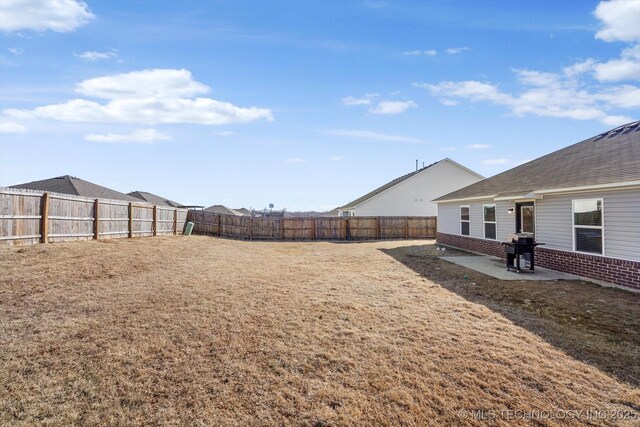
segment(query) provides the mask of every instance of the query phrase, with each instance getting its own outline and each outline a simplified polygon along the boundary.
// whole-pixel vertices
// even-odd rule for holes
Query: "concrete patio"
[[[535,272],[523,271],[519,274],[514,271],[509,271],[506,269],[505,260],[496,257],[488,256],[448,256],[440,258],[442,259],[501,280],[530,280],[534,281],[553,280],[569,280],[584,279],[577,276],[540,267],[535,267]]]

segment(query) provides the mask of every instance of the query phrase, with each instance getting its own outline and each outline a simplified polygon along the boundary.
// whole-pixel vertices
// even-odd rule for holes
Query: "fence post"
[[[222,227],[221,222],[222,214],[218,214],[218,236],[221,236],[221,225]]]
[[[380,221],[380,217],[376,217],[376,238],[378,241],[381,237]]]
[[[174,209],[173,220],[173,235],[177,235],[177,218],[178,208]]]
[[[313,218],[313,236],[312,238],[314,241],[317,240],[317,218]]]
[[[157,236],[157,205],[154,205],[153,208],[153,235],[154,237]]]
[[[42,196],[41,205],[41,222],[40,227],[41,239],[41,243],[48,243],[48,227],[49,197],[49,193],[45,192]]]
[[[249,239],[252,240],[253,228],[253,217],[249,217],[249,224],[248,228],[249,234]]]
[[[350,232],[349,223],[349,219],[347,218],[346,220],[345,218],[344,229],[345,240],[350,240]]]
[[[404,235],[405,240],[409,238],[409,219],[407,216],[405,219],[405,226]]]
[[[99,199],[95,199],[94,204],[94,223],[93,225],[94,229],[94,239],[97,240],[99,239]]]
[[[133,206],[132,202],[130,202],[128,208],[128,238],[132,238],[133,234]]]
[[[281,228],[282,240],[283,242],[285,239],[285,220],[284,215],[281,220],[282,222]]]

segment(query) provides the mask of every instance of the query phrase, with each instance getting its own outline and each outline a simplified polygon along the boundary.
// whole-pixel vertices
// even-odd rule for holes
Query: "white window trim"
[[[471,236],[470,229],[470,222],[471,212],[470,205],[461,205],[459,208],[459,235],[462,236]],[[467,235],[462,234],[462,223],[466,221],[469,225],[469,234]],[[462,220],[462,208],[467,208],[469,212],[469,219],[467,220]]]
[[[605,256],[606,252],[605,245],[605,215],[604,198],[584,198],[582,199],[572,199],[571,203],[572,227],[572,248],[573,252],[589,255],[601,256]],[[602,220],[601,226],[591,226],[577,225],[576,227],[575,220],[575,201],[584,201],[586,200],[592,200],[601,202],[601,216]],[[576,235],[575,228],[600,229],[601,231],[602,240],[601,245],[602,249],[602,253],[587,252],[581,251],[576,250]]]
[[[483,204],[482,215],[483,213],[483,233],[484,239],[491,240],[497,240],[498,236],[497,219],[497,205],[495,204]],[[495,221],[485,221],[485,207],[493,207],[495,211]],[[495,238],[490,238],[486,237],[486,229],[485,224],[494,224],[495,226],[496,235]]]

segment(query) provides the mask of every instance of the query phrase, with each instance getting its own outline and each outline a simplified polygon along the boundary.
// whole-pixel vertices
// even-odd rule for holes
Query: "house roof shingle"
[[[184,205],[173,201],[151,193],[142,191],[135,191],[126,194],[128,195],[155,205],[164,206],[175,207],[179,207]]]
[[[438,198],[434,201],[494,197],[522,196],[537,191],[590,186],[640,180],[640,120],[613,129],[609,131],[559,150],[504,172]]]
[[[227,207],[223,205],[213,205],[204,209],[204,211],[210,212],[218,214],[237,215],[243,215],[243,214],[233,209]]]
[[[69,175],[66,175],[53,178],[10,186],[10,188],[25,189],[53,192],[95,198],[101,198],[128,201],[140,201],[139,199],[117,191]]]

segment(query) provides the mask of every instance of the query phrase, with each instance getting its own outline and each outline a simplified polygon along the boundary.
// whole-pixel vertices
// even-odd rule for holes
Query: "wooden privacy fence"
[[[368,240],[391,239],[413,239],[436,238],[436,217],[310,217],[288,218],[268,218],[244,216],[238,216],[191,210],[188,215],[188,221],[194,222],[194,233],[250,240]]]
[[[131,202],[103,199],[94,199],[65,194],[13,189],[0,188],[0,245],[18,245],[79,240],[136,237],[175,234],[182,232],[187,216],[187,209],[180,209],[164,206],[149,205],[143,202]]]

